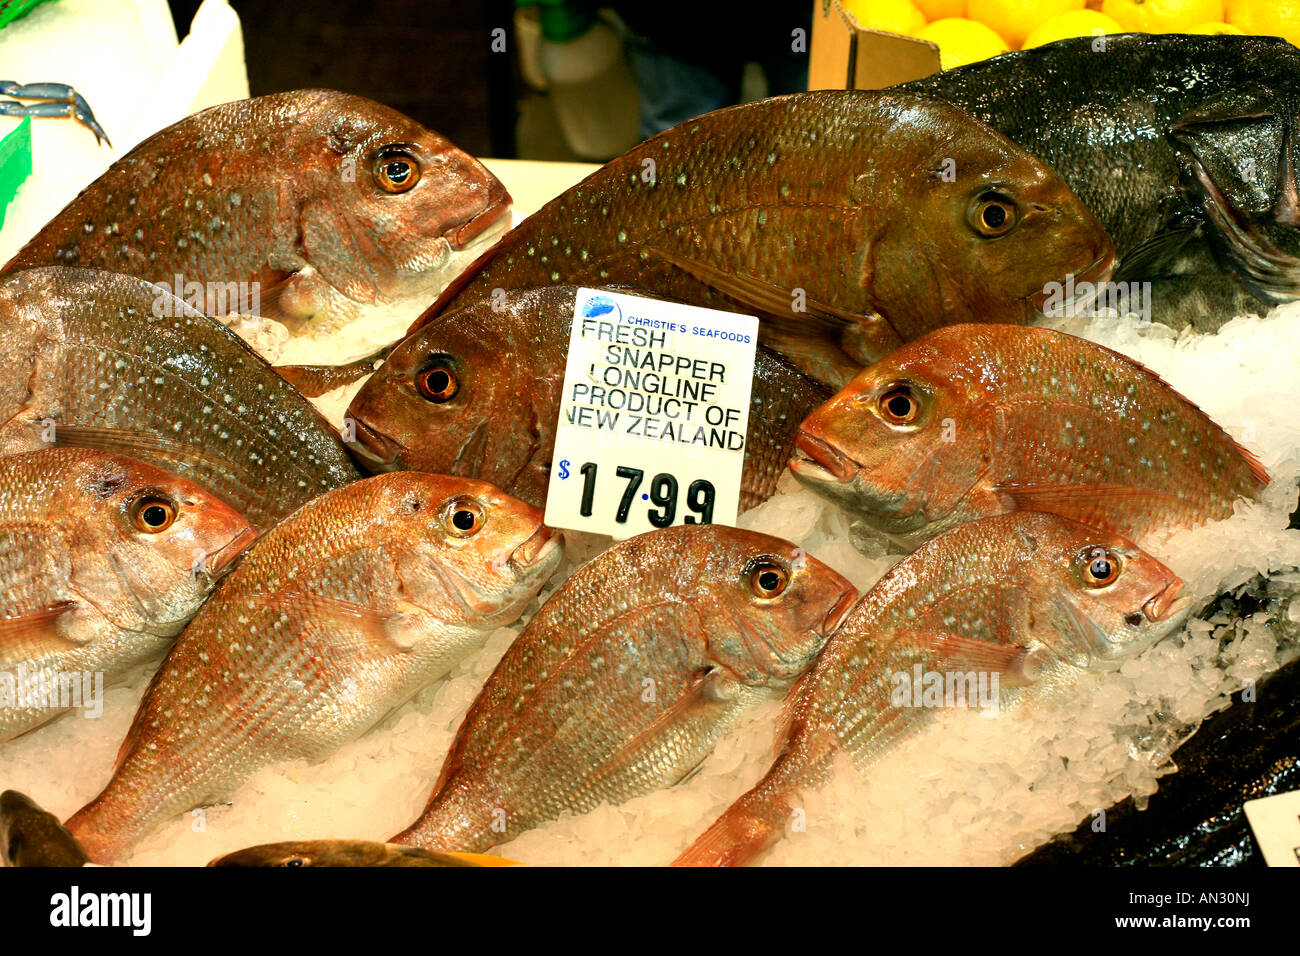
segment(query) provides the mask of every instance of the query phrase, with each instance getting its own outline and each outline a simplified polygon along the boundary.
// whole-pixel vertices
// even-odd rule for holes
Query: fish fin
[[[804,311],[793,311],[794,291],[751,275],[726,271],[709,263],[682,256],[648,245],[644,254],[663,261],[757,312],[762,320],[760,333],[776,350],[792,357],[801,368],[800,354],[812,350],[816,358],[829,359],[807,341],[820,338],[832,344],[842,355],[838,356],[838,364],[856,363],[855,371],[902,343],[903,339],[884,318],[875,314],[853,313],[812,297],[804,297]]]
[[[1163,230],[1150,238],[1125,255],[1117,267],[1112,280],[1117,283],[1149,279],[1153,277],[1180,275],[1176,262],[1191,240],[1201,234],[1200,224],[1194,226],[1185,226]]]
[[[368,605],[300,590],[289,589],[256,597],[258,603],[284,611],[297,612],[304,626],[330,629],[328,644],[331,651],[358,663],[388,658],[397,653],[408,653],[410,648],[396,638],[394,624],[401,615],[383,611]]]
[[[1145,509],[1153,509],[1161,503],[1177,503],[1177,496],[1171,493],[1127,486],[1099,484],[1089,485],[1055,485],[1009,484],[994,485],[992,491],[1018,510],[1053,513],[1099,529],[1122,533],[1128,530],[1114,521],[1115,501],[1122,501],[1139,504]]]
[[[491,867],[506,867],[524,865],[516,861],[490,854],[442,851],[430,851],[424,850],[423,854],[448,866]],[[402,850],[410,850],[414,848],[397,845]]]
[[[775,722],[774,753],[779,754],[783,749],[793,729],[798,707],[798,703],[804,686],[810,681],[811,668],[803,673],[790,687],[782,703]]]
[[[299,365],[273,366],[274,370],[289,382],[299,392],[306,397],[314,398],[345,385],[349,385],[375,372],[377,362],[383,362],[394,346],[388,346],[372,354],[343,365]]]
[[[3,649],[0,660],[19,659],[14,655],[20,655],[21,659],[29,659],[67,650],[83,644],[69,635],[59,626],[63,616],[78,606],[76,601],[66,600],[54,603],[31,612],[11,617],[0,618],[0,645]]]
[[[150,433],[89,426],[56,423],[54,433],[54,445],[84,448],[119,454],[148,461],[160,461],[169,465],[177,465],[199,460],[220,471],[230,471],[230,463],[220,458],[207,454],[198,446]]]
[[[933,669],[939,671],[959,671],[968,669],[999,674],[999,684],[1007,686],[1024,686],[1032,682],[1025,669],[1027,651],[1025,647],[1010,641],[990,641],[947,632],[926,634],[918,643],[923,643],[938,655]]]
[[[752,813],[739,801],[726,810],[718,819],[672,862],[672,867],[727,867],[744,865],[752,860],[780,838],[782,832],[764,815]]]

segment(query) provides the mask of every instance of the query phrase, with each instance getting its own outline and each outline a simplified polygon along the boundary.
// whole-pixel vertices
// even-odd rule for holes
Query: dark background
[[[514,51],[513,4],[508,0],[342,0],[335,2],[299,2],[295,0],[229,0],[242,22],[250,92],[254,96],[291,89],[320,86],[362,95],[391,106],[444,135],[472,155],[507,157],[515,156],[516,86],[513,53],[491,53],[491,31],[499,26],[507,31],[507,51]],[[180,38],[186,35],[200,0],[169,0]]]

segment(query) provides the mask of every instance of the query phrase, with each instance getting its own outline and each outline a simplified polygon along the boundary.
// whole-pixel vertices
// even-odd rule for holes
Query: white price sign
[[[757,318],[606,291],[580,289],[577,295],[545,512],[547,525],[626,538],[649,530],[685,523],[735,524],[738,514],[758,326]]]
[[[1246,801],[1243,806],[1247,820],[1256,837],[1267,865],[1271,867],[1300,867],[1300,790]]]

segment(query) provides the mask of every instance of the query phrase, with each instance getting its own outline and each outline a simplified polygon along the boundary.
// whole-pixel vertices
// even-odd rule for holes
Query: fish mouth
[[[1076,290],[1075,295],[1069,300],[1056,307],[1067,315],[1075,315],[1089,307],[1099,296],[1103,285],[1109,281],[1114,274],[1116,262],[1116,255],[1113,246],[1099,256],[1083,269],[1072,274]],[[1053,298],[1056,293],[1049,292],[1046,286],[1028,298],[1031,309],[1030,319],[1045,315],[1044,309],[1049,299]],[[1079,291],[1079,286],[1083,286],[1083,291]]]
[[[802,430],[796,435],[795,448],[800,454],[790,460],[789,467],[796,476],[807,481],[827,483],[845,483],[851,480],[857,472],[856,463],[823,440]]]
[[[453,248],[459,251],[496,230],[493,235],[507,231],[512,219],[512,202],[508,194],[494,197],[488,206],[449,233],[447,237]]]
[[[1183,586],[1181,580],[1175,579],[1166,584],[1161,591],[1147,601],[1142,608],[1142,612],[1148,621],[1155,623],[1172,619],[1187,606],[1188,598],[1178,598]]]
[[[369,472],[384,472],[398,470],[397,458],[400,452],[400,446],[391,439],[368,426],[353,416],[355,439],[345,442],[348,452]]]
[[[242,531],[226,545],[208,556],[208,564],[213,577],[221,574],[229,568],[235,560],[239,558],[259,535],[258,529],[250,527]]]
[[[542,525],[525,541],[514,549],[510,556],[510,563],[518,568],[529,568],[541,563],[563,544],[563,534],[559,530]]]
[[[822,635],[829,635],[835,632],[857,602],[858,595],[856,590],[850,589],[844,592],[828,612],[822,626]]]

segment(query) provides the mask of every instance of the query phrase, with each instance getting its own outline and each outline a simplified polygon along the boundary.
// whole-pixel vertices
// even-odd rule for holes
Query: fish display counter
[[[384,104],[328,89],[293,90],[215,104],[142,139],[15,248],[0,285],[0,843],[7,865],[241,866],[1229,864],[1276,860],[1275,845],[1247,827],[1243,802],[1295,790],[1295,667],[1300,654],[1300,428],[1294,416],[1300,317],[1294,140],[1300,52],[1279,37],[1116,35],[1104,55],[1079,38],[1003,55],[886,90],[820,90],[758,100],[691,118],[602,165],[480,159]],[[645,512],[654,530],[553,525],[555,482],[577,475],[586,519],[609,442],[590,438],[590,462],[562,457],[576,368],[569,360],[588,328],[617,325],[629,300],[699,328],[748,315],[753,327],[734,462],[737,514],[716,505],[724,479],[669,442],[653,447],[656,474],[628,467],[618,523]],[[724,377],[741,332],[674,366],[678,379]],[[642,317],[639,362],[667,381],[648,334],[674,322]]]

